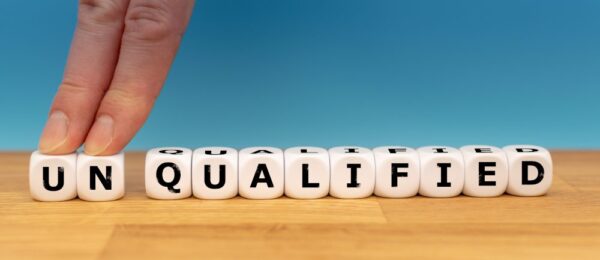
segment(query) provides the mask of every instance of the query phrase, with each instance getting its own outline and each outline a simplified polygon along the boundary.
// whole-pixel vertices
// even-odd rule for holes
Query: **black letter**
[[[544,169],[542,165],[538,162],[534,161],[523,161],[522,164],[522,184],[525,185],[533,185],[537,184],[541,182],[544,176]],[[533,166],[537,169],[538,173],[537,177],[535,179],[531,180],[528,179],[528,170],[529,166]]]
[[[251,188],[255,188],[259,182],[265,182],[269,188],[275,187],[274,186],[267,167],[266,164],[258,164],[255,174],[251,183]],[[263,172],[265,173],[265,177],[263,178],[260,177],[262,171]]]
[[[475,148],[476,153],[492,153],[491,149],[489,148]]]
[[[391,182],[391,186],[393,187],[397,187],[398,185],[398,177],[408,177],[407,172],[399,172],[398,169],[401,168],[408,168],[408,163],[392,163],[391,166],[391,178],[392,178]]]
[[[57,191],[61,190],[64,185],[64,168],[62,167],[58,167],[58,180],[56,186],[51,186],[49,180],[49,167],[44,166],[43,169],[43,184],[45,189],[49,191]]]
[[[441,180],[437,184],[438,187],[451,187],[451,183],[448,182],[447,169],[451,167],[451,164],[449,163],[438,163],[437,166],[441,168]]]
[[[309,165],[307,164],[302,164],[302,187],[305,188],[317,188],[321,185],[318,183],[310,183],[309,180]]]
[[[160,150],[159,153],[175,155],[182,154],[183,152],[183,150],[175,149],[167,149],[163,150]]]
[[[435,154],[436,153],[447,153],[446,148],[433,148]]]
[[[252,153],[252,154],[265,153],[272,154],[272,152],[268,150],[257,150],[253,152]]]
[[[204,165],[205,179],[204,177],[205,184],[208,188],[213,189],[218,189],[223,187],[225,183],[226,174],[225,165],[219,165],[219,180],[217,184],[212,184],[211,181],[211,170],[210,165]]]
[[[344,148],[346,154],[347,153],[358,153],[358,149],[356,148]]]
[[[208,155],[216,155],[214,154],[213,154],[211,150],[205,150],[205,154]],[[227,150],[220,150],[218,155],[222,155],[227,153]]]
[[[532,148],[516,148],[516,151],[520,153],[536,152],[538,151],[538,149]]]
[[[489,167],[493,167],[497,166],[495,162],[480,162],[479,165],[479,186],[495,186],[497,182],[493,181],[487,181],[485,180],[485,176],[491,175],[491,176],[495,175],[495,171],[488,171],[484,168]]]
[[[168,188],[169,192],[174,193],[180,193],[180,189],[175,189],[174,186],[177,185],[181,177],[181,175],[180,171],[178,167],[175,163],[167,162],[165,162],[158,166],[156,173],[157,180],[160,185]],[[163,172],[165,168],[166,168],[169,167],[173,169],[173,180],[170,182],[166,182],[164,179]]]
[[[405,148],[390,148],[388,149],[389,153],[393,154],[401,152],[405,152],[408,150]]]
[[[97,166],[90,166],[90,189],[92,190],[96,190],[96,184],[95,180],[94,175],[97,176],[105,190],[112,190],[112,183],[111,179],[112,167],[110,166],[106,166],[106,177],[103,176],[101,171],[100,170]]]
[[[351,171],[351,179],[350,183],[347,183],[347,187],[350,188],[356,188],[360,186],[360,185],[357,181],[357,169],[361,168],[361,164],[347,164],[347,169],[348,167]]]

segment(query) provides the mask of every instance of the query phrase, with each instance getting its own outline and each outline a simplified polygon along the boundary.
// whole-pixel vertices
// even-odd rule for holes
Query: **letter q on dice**
[[[164,147],[162,148],[154,148],[147,152],[145,163],[145,183],[146,193],[148,197],[156,199],[183,199],[191,196],[192,192],[191,174],[192,152],[189,148],[173,147]]]

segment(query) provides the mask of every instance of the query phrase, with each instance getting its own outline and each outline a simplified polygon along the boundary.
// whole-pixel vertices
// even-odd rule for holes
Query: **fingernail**
[[[69,121],[67,116],[61,111],[54,111],[49,117],[44,128],[40,141],[38,148],[41,153],[49,153],[55,150],[61,146],[66,142],[68,134],[68,127]]]
[[[91,155],[97,155],[105,151],[111,143],[113,139],[114,127],[114,122],[111,116],[103,115],[97,118],[90,131],[86,140],[84,150],[86,154]]]

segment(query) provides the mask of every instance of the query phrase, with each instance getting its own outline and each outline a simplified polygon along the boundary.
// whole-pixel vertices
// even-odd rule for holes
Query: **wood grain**
[[[505,195],[497,198],[474,198],[463,196],[445,199],[415,197],[407,199],[387,199],[374,197],[357,200],[345,200],[330,198],[315,200],[296,200],[287,198],[255,201],[241,198],[219,201],[188,199],[172,201],[149,200],[144,194],[143,175],[144,153],[128,153],[126,159],[126,198],[112,202],[85,202],[77,200],[65,202],[37,202],[30,199],[27,180],[29,153],[0,153],[0,259],[194,258],[241,259],[297,259],[312,258],[327,259],[340,258],[361,259],[384,258],[395,259],[402,258],[499,259],[522,258],[557,259],[600,259],[600,151],[552,151],[556,173],[553,186],[547,196],[526,198]]]

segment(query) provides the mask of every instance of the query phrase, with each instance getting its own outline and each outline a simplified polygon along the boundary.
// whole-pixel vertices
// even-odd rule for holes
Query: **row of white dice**
[[[222,147],[210,147],[197,149],[193,152],[188,148],[171,147],[151,149],[147,154],[145,172],[146,193],[149,197],[159,199],[179,199],[193,196],[203,199],[227,199],[238,195],[252,199],[271,199],[285,195],[292,198],[313,199],[329,195],[340,198],[362,198],[372,195],[393,198],[403,198],[419,194],[430,197],[452,197],[463,193],[470,196],[481,197],[499,196],[505,192],[520,196],[538,196],[546,193],[552,182],[552,160],[549,152],[543,148],[529,145],[508,146],[501,149],[490,146],[464,146],[459,150],[450,147],[436,146],[423,147],[416,150],[406,147],[379,147],[372,150],[360,147],[337,147],[327,150],[315,147],[295,147],[284,150],[271,147],[255,147],[243,149],[238,153],[235,149]],[[123,153],[114,156],[96,157],[82,155],[49,156],[33,152],[30,167],[30,186],[33,199],[48,201],[68,200],[78,196],[85,200],[99,201],[119,199],[124,193]]]
[[[30,192],[33,198],[40,201],[63,201],[73,199],[79,196],[80,199],[91,201],[105,201],[116,200],[124,196],[125,192],[124,165],[124,154],[122,153],[110,156],[91,156],[84,154],[52,155],[45,155],[36,151],[31,154],[29,173]]]
[[[289,197],[303,199],[315,199],[329,195],[339,198],[363,198],[374,194],[381,197],[398,198],[410,197],[419,194],[429,197],[452,197],[463,193],[470,196],[481,197],[499,196],[505,192],[520,196],[538,196],[546,193],[552,182],[552,160],[549,152],[543,148],[529,145],[508,146],[501,149],[493,146],[471,145],[457,149],[449,147],[423,147],[416,150],[406,147],[379,147],[372,150],[360,147],[337,147],[327,150],[316,147],[296,147],[283,150],[272,147],[250,147],[237,152],[234,148],[210,147],[197,149],[193,152],[186,148],[172,147],[151,149],[146,157],[146,192],[149,197],[159,199],[179,199],[194,196],[201,199],[227,199],[238,195],[251,199],[272,199],[285,195]]]

